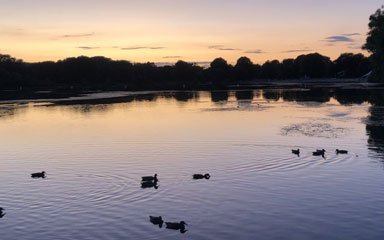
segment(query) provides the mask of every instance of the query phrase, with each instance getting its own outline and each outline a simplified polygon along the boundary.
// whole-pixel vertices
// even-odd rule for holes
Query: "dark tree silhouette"
[[[183,61],[179,60],[181,61],[176,62],[175,67],[175,72],[177,80],[183,83],[184,84],[190,84],[198,79],[200,74],[201,74],[202,68],[192,63],[190,63]]]
[[[188,89],[226,89],[232,87],[235,82],[239,84],[243,81],[255,83],[271,79],[300,79],[304,82],[306,78],[324,78],[337,76],[342,77],[359,77],[371,69],[370,63],[367,58],[360,54],[343,54],[332,63],[329,58],[316,53],[299,56],[295,59],[285,59],[281,63],[277,60],[267,61],[261,66],[253,63],[248,57],[239,58],[234,68],[222,58],[217,58],[205,69],[193,63],[178,61],[175,65],[165,66],[158,66],[152,62],[142,63],[133,63],[121,60],[116,61],[105,57],[87,57],[83,56],[69,58],[55,62],[26,63],[7,55],[0,55],[0,90],[32,91],[37,90],[81,91],[88,90],[158,90],[173,89],[177,90]]]
[[[286,59],[282,61],[281,66],[281,73],[284,78],[291,79],[296,78],[300,78],[299,73],[297,64],[296,64],[294,59]]]
[[[222,58],[216,58],[211,62],[210,67],[210,68],[206,70],[206,77],[210,80],[211,80],[214,85],[222,85],[228,82],[228,81],[231,77],[231,73],[232,67],[228,64],[226,60]]]
[[[384,82],[384,6],[379,9],[372,15],[370,16],[369,21],[370,19],[369,26],[369,30],[365,45],[362,47],[372,53],[371,58],[373,65],[373,73],[371,77],[371,81],[375,81]]]
[[[302,78],[323,78],[330,77],[331,73],[332,63],[329,57],[327,57],[323,56],[318,53],[314,53],[306,55],[301,55],[296,58],[295,63],[297,64],[299,73]]]
[[[362,76],[368,73],[371,69],[369,59],[362,54],[344,53],[343,52],[334,62],[334,71],[338,77],[347,78],[357,78]]]
[[[263,64],[261,68],[262,73],[261,74],[262,78],[267,79],[278,79],[282,77],[281,74],[281,65],[279,61],[278,60],[274,60],[272,61],[268,61]]]
[[[238,59],[236,64],[234,67],[235,79],[238,80],[251,80],[255,75],[255,66],[249,58],[245,57],[242,57]]]

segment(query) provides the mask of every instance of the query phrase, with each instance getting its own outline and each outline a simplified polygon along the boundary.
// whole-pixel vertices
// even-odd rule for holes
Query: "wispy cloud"
[[[241,49],[232,48],[223,46],[224,45],[212,45],[208,46],[209,49],[213,49],[223,51],[237,51]]]
[[[347,34],[342,34],[342,36],[348,36],[346,37],[356,36],[360,36],[363,34],[357,33],[345,33]]]
[[[164,56],[163,59],[171,59],[182,58],[182,56]]]
[[[265,53],[263,50],[259,49],[255,50],[249,50],[244,52],[244,53],[255,54],[261,54]]]
[[[331,36],[324,39],[324,41],[332,43],[337,42],[353,42],[355,41],[351,38],[346,36],[341,35],[337,35],[335,36]]]
[[[160,47],[156,46],[157,47],[140,46],[135,46],[133,47],[124,47],[119,49],[124,50],[135,50],[148,49],[153,50],[164,49],[164,47]]]
[[[59,37],[64,38],[75,38],[88,37],[93,36],[96,34],[93,32],[91,33],[75,34],[68,34],[59,36]]]
[[[166,47],[146,47],[149,49],[155,50],[159,49],[163,49]]]
[[[282,53],[293,53],[308,52],[315,51],[315,49],[310,49],[307,48],[303,49],[291,49],[283,51],[280,52]]]
[[[85,50],[89,50],[98,49],[101,47],[97,47],[85,46],[81,46],[77,47],[77,48]]]

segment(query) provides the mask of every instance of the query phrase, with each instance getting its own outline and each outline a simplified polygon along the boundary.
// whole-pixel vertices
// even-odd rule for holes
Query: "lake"
[[[382,90],[304,89],[222,91],[212,92],[185,92],[99,93],[64,99],[0,102],[0,204],[6,214],[0,220],[0,239],[50,239],[299,239],[384,239],[384,95]],[[160,216],[167,222],[186,221],[186,233],[151,224],[149,215]],[[141,188],[141,177],[158,173],[158,188]],[[210,173],[211,179],[192,180],[194,173]],[[31,179],[30,173],[47,171],[46,179]],[[314,150],[326,149],[324,157],[311,155]],[[336,154],[336,149],[347,149],[349,154]],[[300,148],[300,155],[291,154],[291,150]]]

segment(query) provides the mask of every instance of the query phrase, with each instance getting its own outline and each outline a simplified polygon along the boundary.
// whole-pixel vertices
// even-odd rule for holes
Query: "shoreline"
[[[250,90],[264,89],[268,90],[289,89],[300,89],[304,90],[319,89],[370,90],[377,90],[384,89],[384,84],[380,83],[372,83],[359,79],[328,79],[313,79],[271,80],[257,80],[219,86],[209,85],[200,85],[199,87],[169,88],[160,88],[144,90],[131,90],[118,88],[114,87],[101,89],[36,89],[14,90],[0,90],[0,103],[32,102],[53,102],[61,104],[72,103],[78,103],[90,101],[96,102],[103,101],[114,102],[114,100],[120,101],[124,99],[131,100],[136,96],[142,96],[159,92],[180,92],[203,91],[227,91]]]

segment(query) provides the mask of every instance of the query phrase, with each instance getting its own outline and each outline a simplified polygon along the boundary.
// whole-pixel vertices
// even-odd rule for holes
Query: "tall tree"
[[[245,57],[240,57],[237,61],[237,62],[234,68],[235,72],[235,77],[236,75],[237,80],[249,80],[253,78],[254,76],[254,72],[255,68],[253,63],[249,58]]]
[[[370,16],[369,29],[365,45],[362,47],[372,53],[371,58],[372,63],[373,61],[373,72],[371,78],[371,80],[375,81],[384,82],[384,5],[374,13],[374,14]]]

